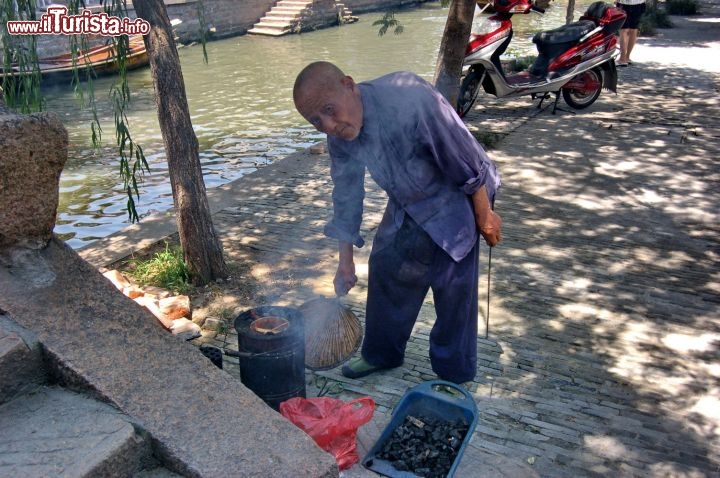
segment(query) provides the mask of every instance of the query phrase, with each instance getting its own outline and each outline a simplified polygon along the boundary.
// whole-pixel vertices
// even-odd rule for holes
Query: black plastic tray
[[[465,436],[447,476],[449,478],[453,476],[466,446],[471,438],[477,423],[477,407],[473,398],[465,389],[453,383],[440,380],[434,380],[420,384],[407,391],[393,411],[390,422],[385,428],[381,435],[362,462],[363,466],[377,473],[393,478],[417,478],[413,472],[396,470],[390,462],[376,457],[384,444],[389,439],[396,427],[402,424],[407,415],[415,416],[421,415],[444,421],[453,421],[462,418],[468,425],[468,432]]]

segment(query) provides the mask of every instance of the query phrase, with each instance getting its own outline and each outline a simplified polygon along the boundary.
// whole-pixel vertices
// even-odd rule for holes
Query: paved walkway
[[[456,476],[720,476],[720,163],[720,13],[716,1],[705,3],[702,16],[673,18],[677,28],[659,31],[658,37],[642,38],[633,55],[634,65],[620,69],[618,96],[605,92],[593,107],[575,114],[533,109],[528,99],[501,101],[483,96],[467,121],[472,130],[497,133],[502,139],[491,152],[505,180],[496,206],[504,221],[504,242],[493,251],[489,330],[485,339],[487,283],[482,279],[478,377],[471,390],[479,408],[479,425]],[[254,289],[250,297],[229,297],[210,287],[206,314],[270,304],[296,306],[317,294],[330,295],[336,246],[320,234],[330,210],[327,156],[301,152],[211,193],[215,222],[234,267]],[[434,377],[428,362],[428,334],[433,321],[432,298],[428,297],[410,342],[404,367],[358,380],[344,379],[337,370],[317,373],[344,384],[343,400],[369,394],[379,404],[374,422],[360,430],[361,455],[371,446],[395,405],[409,387]],[[81,253],[98,265],[112,262],[124,244],[155,240],[173,229],[159,221],[132,228]],[[368,247],[357,257],[360,281],[346,300],[362,320]],[[383,193],[370,190],[364,230],[370,240],[383,208]],[[202,339],[228,349],[237,349],[237,338],[231,326],[227,333]],[[375,476],[358,466],[342,474],[347,477]],[[315,396],[314,375],[308,373],[308,396]],[[227,372],[239,376],[237,364],[226,360]]]

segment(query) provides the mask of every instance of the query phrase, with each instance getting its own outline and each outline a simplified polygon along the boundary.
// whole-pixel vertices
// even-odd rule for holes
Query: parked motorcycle
[[[476,100],[481,86],[485,92],[499,98],[529,95],[534,99],[540,98],[539,108],[552,92],[556,95],[552,112],[555,113],[561,91],[565,103],[576,110],[586,108],[597,100],[603,88],[616,92],[617,74],[615,59],[619,54],[616,35],[627,17],[623,10],[600,1],[592,3],[578,21],[547,31],[536,33],[532,40],[538,50],[538,57],[527,70],[509,74],[504,71],[499,57],[507,50],[513,36],[511,17],[515,14],[544,13],[532,0],[493,0],[495,13],[487,19],[493,29],[487,33],[472,34],[466,49],[464,64],[465,73],[462,80],[457,109],[461,117],[469,111]]]

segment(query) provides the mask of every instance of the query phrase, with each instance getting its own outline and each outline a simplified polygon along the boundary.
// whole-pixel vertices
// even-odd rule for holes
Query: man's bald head
[[[293,98],[296,108],[300,114],[314,126],[317,130],[342,139],[351,140],[359,135],[363,122],[363,108],[360,89],[351,77],[346,75],[334,64],[324,61],[318,61],[307,65],[297,76],[293,91]]]
[[[311,91],[322,91],[333,90],[339,87],[342,80],[346,75],[335,64],[325,61],[316,61],[306,66],[298,75],[295,82],[293,92],[293,97],[296,105],[301,94],[307,94]]]

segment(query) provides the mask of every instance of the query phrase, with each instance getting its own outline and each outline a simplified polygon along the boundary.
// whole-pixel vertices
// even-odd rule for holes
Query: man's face
[[[363,109],[359,90],[350,76],[345,76],[338,83],[330,87],[324,87],[313,84],[306,85],[302,90],[296,102],[296,106],[300,114],[319,131],[339,138],[348,141],[355,139],[359,135],[363,122]]]

